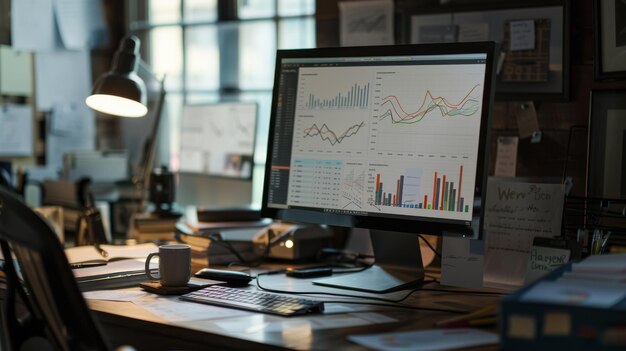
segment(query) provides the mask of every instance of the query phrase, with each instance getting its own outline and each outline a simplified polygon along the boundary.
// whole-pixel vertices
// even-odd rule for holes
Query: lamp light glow
[[[108,114],[123,117],[142,117],[146,115],[148,111],[146,106],[137,101],[114,95],[104,94],[94,94],[88,97],[87,97],[85,101],[88,106],[93,109]]]

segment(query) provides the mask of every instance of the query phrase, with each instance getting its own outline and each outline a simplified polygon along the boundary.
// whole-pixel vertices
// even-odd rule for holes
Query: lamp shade
[[[116,53],[111,71],[100,76],[94,85],[92,93],[86,100],[86,104],[91,108],[97,111],[117,116],[126,117],[142,117],[146,115],[148,110],[146,106],[147,95],[145,83],[136,73],[137,66],[139,59],[139,53],[140,41],[136,36],[125,37],[122,41],[118,50]]]

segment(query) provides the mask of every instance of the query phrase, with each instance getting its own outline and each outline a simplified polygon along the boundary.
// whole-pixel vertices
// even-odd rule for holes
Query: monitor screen
[[[180,162],[179,171],[186,173],[196,173],[217,176],[248,179],[252,177],[257,114],[257,105],[253,103],[222,103],[209,105],[187,105],[183,108],[181,132]]]
[[[296,50],[278,51],[271,120],[263,204],[263,214],[276,218],[300,221],[396,231],[441,234],[445,233],[477,237],[481,220],[480,201],[485,185],[489,118],[491,114],[494,47],[492,43],[472,43]]]

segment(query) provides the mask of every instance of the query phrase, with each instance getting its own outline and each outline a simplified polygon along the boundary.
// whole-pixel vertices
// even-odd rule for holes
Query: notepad
[[[131,258],[145,258],[151,253],[158,252],[158,246],[151,243],[144,243],[146,244],[132,245],[100,245],[99,248],[107,253],[106,257],[94,246],[81,246],[69,248],[64,251],[70,264],[98,262],[105,262]]]

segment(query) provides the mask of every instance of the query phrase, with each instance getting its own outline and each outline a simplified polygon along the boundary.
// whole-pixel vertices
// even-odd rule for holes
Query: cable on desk
[[[345,301],[339,300],[335,301],[329,300],[331,301],[323,301],[326,305],[327,303],[348,304],[367,305],[376,306],[381,306],[385,307],[406,309],[417,310],[429,311],[451,313],[455,313],[464,314],[468,312],[468,311],[453,310],[447,309],[434,308],[426,307],[420,307],[397,304],[380,303],[372,302],[350,301]]]
[[[441,255],[426,239],[426,238],[422,236],[424,235],[418,234],[418,238],[422,240],[433,252],[439,259],[441,259]]]
[[[459,290],[443,289],[426,288],[422,288],[420,289],[424,291],[439,292],[443,292],[459,294],[463,294],[482,295],[490,295],[501,296],[506,295],[509,293],[503,292],[486,292],[474,290],[466,291]]]
[[[265,275],[276,274],[280,272],[276,271],[268,274],[266,273],[261,273],[257,274],[256,280],[256,284],[259,289],[270,292],[283,294],[304,295],[325,295],[329,296],[342,297],[357,298],[362,299],[379,301],[391,303],[399,303],[404,301],[414,293],[418,291],[422,290],[422,288],[417,288],[410,291],[404,296],[398,299],[391,299],[379,297],[363,296],[357,295],[336,293],[326,292],[322,292],[290,291],[267,288],[262,286],[260,282],[260,276]],[[424,284],[430,283],[434,281],[424,281]]]

